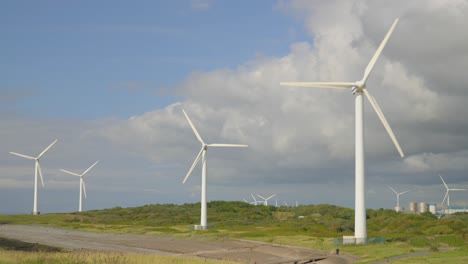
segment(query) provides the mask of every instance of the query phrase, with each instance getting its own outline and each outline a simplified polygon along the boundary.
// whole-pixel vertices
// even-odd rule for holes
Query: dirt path
[[[230,260],[245,263],[292,263],[299,260],[303,262],[315,259],[325,259],[318,263],[353,263],[355,259],[345,256],[329,256],[328,252],[306,248],[271,244],[259,242],[234,240],[229,239],[223,240],[210,241],[195,239],[179,239],[167,236],[116,234],[93,233],[89,232],[67,230],[51,227],[19,225],[0,225],[0,237],[10,238],[32,243],[36,243],[74,250],[89,250],[123,252],[149,253],[165,255],[196,256],[214,259]]]

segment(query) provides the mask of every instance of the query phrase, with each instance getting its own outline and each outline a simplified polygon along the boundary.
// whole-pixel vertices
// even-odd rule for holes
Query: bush
[[[450,234],[454,231],[451,228],[446,225],[439,225],[427,229],[426,231],[425,229],[425,234],[430,235],[439,235],[446,234]]]
[[[435,242],[439,244],[441,246],[445,246],[445,245],[453,247],[459,247],[464,245],[465,243],[463,239],[457,236],[453,235],[447,235],[445,236],[439,236],[435,237]]]
[[[411,246],[418,247],[428,247],[432,245],[432,242],[426,237],[422,236],[418,236],[410,239],[409,243]]]

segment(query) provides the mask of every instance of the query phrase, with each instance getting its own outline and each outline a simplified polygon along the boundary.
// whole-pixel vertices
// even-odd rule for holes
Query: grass
[[[102,210],[87,211],[80,213],[32,215],[0,215],[0,223],[48,225],[71,229],[95,232],[126,233],[154,235],[166,235],[188,239],[216,240],[229,238],[253,240],[281,244],[307,247],[329,251],[334,250],[333,238],[354,234],[354,210],[332,205],[313,205],[293,207],[254,206],[241,202],[231,202],[215,201],[208,204],[208,219],[212,229],[202,231],[193,231],[188,227],[199,223],[200,204],[186,204],[182,205],[160,204],[129,208],[118,207]],[[436,251],[438,247],[465,248],[468,240],[468,214],[457,214],[439,219],[429,213],[419,215],[398,213],[392,210],[377,209],[379,210],[367,210],[368,237],[385,237],[387,242],[381,245],[340,246],[341,251],[361,257],[364,262],[373,261],[418,251]],[[426,257],[430,259],[440,255],[450,258],[446,263],[457,263],[459,257],[456,253],[438,252]],[[304,215],[302,219],[297,218]]]
[[[42,252],[24,252],[0,250],[0,264],[81,264],[150,264],[157,263],[180,264],[200,264],[204,263],[213,264],[231,264],[236,262],[213,260],[196,257],[186,257],[164,256],[154,255],[134,254],[114,253],[92,252],[58,252],[54,253]]]
[[[468,247],[464,246],[464,247],[449,251],[445,252],[438,252],[427,256],[406,258],[396,261],[392,261],[392,263],[401,264],[407,263],[416,264],[427,264],[444,263],[459,264],[468,263]]]

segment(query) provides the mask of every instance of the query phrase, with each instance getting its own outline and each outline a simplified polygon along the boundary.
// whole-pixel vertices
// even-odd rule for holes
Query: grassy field
[[[208,204],[208,220],[212,228],[204,231],[189,230],[191,226],[199,223],[199,204],[174,205],[170,204],[152,205],[130,208],[115,207],[110,209],[90,211],[80,213],[33,215],[0,215],[0,223],[52,225],[63,228],[98,232],[129,233],[155,235],[163,234],[181,238],[222,239],[226,238],[254,240],[281,244],[294,245],[332,251],[336,248],[333,238],[354,234],[354,211],[350,209],[331,205],[313,205],[293,207],[254,206],[243,202],[229,202],[215,201]],[[367,210],[368,237],[385,237],[386,244],[381,245],[340,246],[341,251],[361,257],[364,263],[418,251],[434,251],[441,247],[451,247],[454,251],[437,253],[424,257],[430,259],[440,256],[449,258],[448,263],[461,263],[463,256],[457,255],[459,249],[466,249],[468,238],[468,214],[458,214],[438,219],[428,212],[420,215],[398,213],[392,210]]]
[[[91,252],[81,252],[77,253],[73,252],[57,252],[53,253],[47,252],[30,252],[10,251],[0,250],[0,264],[53,264],[150,264],[157,263],[180,264],[231,264],[235,262],[212,260],[203,258],[191,257],[183,257],[163,256],[153,255],[133,254],[113,253]]]

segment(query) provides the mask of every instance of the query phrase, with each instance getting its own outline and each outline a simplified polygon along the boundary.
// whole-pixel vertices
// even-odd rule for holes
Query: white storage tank
[[[432,214],[436,214],[436,204],[430,204],[429,206],[429,210]]]
[[[417,212],[417,203],[413,201],[412,200],[409,204],[409,211],[413,212]]]
[[[428,207],[429,207],[427,202],[420,202],[419,205],[419,212],[422,213],[426,212],[428,211]]]

